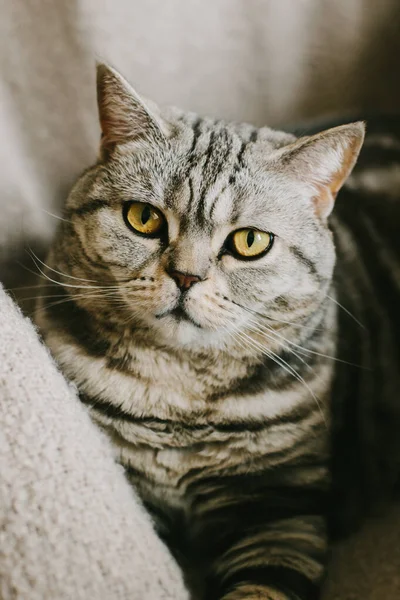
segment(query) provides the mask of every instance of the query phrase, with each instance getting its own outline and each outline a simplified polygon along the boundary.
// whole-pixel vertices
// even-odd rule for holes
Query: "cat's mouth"
[[[191,317],[180,302],[176,307],[168,311],[161,314],[157,315],[157,319],[160,319],[164,317],[172,317],[179,322],[184,322],[189,323],[193,325],[198,328],[202,328],[202,326]]]
[[[189,321],[191,320],[189,316],[181,305],[178,305],[177,307],[172,310],[169,314],[180,320],[184,320]]]

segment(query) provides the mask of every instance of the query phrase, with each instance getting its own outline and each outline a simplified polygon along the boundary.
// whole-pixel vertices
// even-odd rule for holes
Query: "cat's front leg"
[[[223,600],[286,600],[296,598],[295,596],[290,596],[278,590],[271,587],[266,588],[266,586],[258,586],[250,583],[248,584],[244,584],[223,597]]]
[[[220,489],[215,486],[210,487],[210,495],[202,493],[196,502],[198,543],[209,560],[209,574],[207,600],[317,600],[320,595],[320,584],[324,574],[327,555],[327,531],[325,519],[322,515],[321,490],[293,487],[256,490],[243,479],[241,488],[231,489],[222,485]]]
[[[326,557],[326,530],[324,520],[317,516],[304,515],[297,517],[269,522],[260,523],[252,528],[227,535],[227,544],[213,561],[211,568],[213,596],[217,600],[313,600],[319,598],[319,585],[323,574]]]
[[[236,540],[231,539],[224,551],[212,562],[212,577],[216,591],[215,598],[219,600],[248,600],[252,599],[267,600],[313,600],[319,598],[319,585],[323,574],[326,555],[326,540],[324,523],[322,517],[308,516],[301,516],[263,524],[237,535]]]

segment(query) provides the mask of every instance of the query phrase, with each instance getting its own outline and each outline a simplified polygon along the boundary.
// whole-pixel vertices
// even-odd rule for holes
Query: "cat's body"
[[[347,189],[341,193],[331,221],[333,237],[325,223],[336,193],[353,166],[362,140],[362,126],[352,125],[299,143],[289,134],[226,124],[176,112],[160,117],[140,103],[116,74],[101,67],[99,92],[104,147],[99,163],[83,175],[68,200],[64,221],[49,256],[47,276],[63,285],[61,301],[42,303],[37,316],[45,337],[67,377],[77,384],[83,402],[114,443],[116,454],[173,549],[202,564],[207,582],[204,599],[316,599],[327,557],[327,517],[331,508],[332,430],[339,445],[333,461],[333,473],[360,480],[354,488],[366,499],[367,479],[379,487],[391,479],[389,466],[400,456],[396,433],[399,422],[399,347],[396,308],[399,304],[399,243],[395,233],[400,203],[394,198],[384,200],[394,213],[388,214],[382,196],[357,192],[357,169]],[[165,233],[132,232],[131,208],[143,211],[140,202],[156,207],[153,220],[166,219]],[[370,272],[359,258],[373,253],[364,236],[373,238],[377,258]],[[244,244],[262,244],[256,257],[237,255]],[[340,506],[348,490],[348,480],[333,499]],[[335,258],[333,238],[340,258],[332,280]],[[394,460],[386,461],[386,447]],[[383,284],[373,296],[381,276]],[[342,303],[353,316],[337,306]]]
[[[348,182],[340,194],[330,221],[334,235],[337,258],[334,279],[337,300],[343,307],[338,312],[338,340],[336,354],[343,362],[336,364],[334,384],[332,392],[333,441],[332,465],[334,488],[333,522],[339,531],[354,529],[373,506],[382,501],[399,481],[400,464],[400,239],[398,228],[400,217],[400,137],[399,120],[375,120],[370,126],[360,158]]]

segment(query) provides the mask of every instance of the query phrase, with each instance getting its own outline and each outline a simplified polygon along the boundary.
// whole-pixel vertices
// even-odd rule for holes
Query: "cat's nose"
[[[173,270],[169,272],[170,277],[175,281],[177,285],[182,291],[186,291],[196,283],[202,280],[200,277],[195,275],[181,272],[179,271]]]

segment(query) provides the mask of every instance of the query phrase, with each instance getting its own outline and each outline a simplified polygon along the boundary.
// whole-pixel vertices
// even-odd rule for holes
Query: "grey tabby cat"
[[[75,383],[94,420],[110,435],[117,457],[155,519],[160,533],[177,555],[196,565],[204,584],[204,600],[311,600],[319,597],[328,554],[328,522],[333,507],[352,522],[352,505],[359,514],[376,491],[394,483],[398,440],[399,344],[394,332],[400,321],[398,251],[399,203],[372,193],[362,196],[357,190],[357,175],[340,196],[334,216],[330,216],[337,193],[352,170],[364,139],[364,125],[358,122],[297,139],[290,134],[208,119],[174,109],[162,110],[140,99],[120,74],[102,64],[98,68],[98,100],[102,133],[101,150],[97,163],[85,171],[70,194],[63,219],[43,271],[46,278],[36,317],[46,341],[66,376]]]

